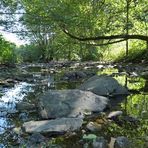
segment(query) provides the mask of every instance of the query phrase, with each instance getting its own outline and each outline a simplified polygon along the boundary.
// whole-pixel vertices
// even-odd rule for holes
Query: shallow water
[[[141,77],[135,75],[131,71],[131,75],[127,75],[126,70],[123,69],[121,73],[119,69],[112,65],[94,65],[96,66],[84,67],[65,68],[57,69],[55,73],[51,73],[50,70],[42,71],[42,67],[35,67],[34,65],[32,69],[30,65],[30,67],[25,69],[28,73],[33,75],[32,81],[26,82],[19,82],[15,84],[13,88],[2,88],[0,94],[1,92],[0,103],[0,144],[0,148],[6,146],[13,147],[13,144],[15,144],[8,134],[9,128],[10,130],[14,127],[20,126],[23,122],[19,117],[15,115],[16,113],[16,103],[22,101],[35,102],[36,97],[41,93],[49,89],[73,89],[78,87],[84,80],[66,81],[61,80],[60,78],[64,71],[70,71],[78,69],[78,70],[83,69],[91,71],[96,72],[96,74],[105,74],[110,75],[117,79],[120,84],[128,88],[131,93],[128,97],[123,99],[122,97],[118,96],[118,98],[113,98],[116,103],[112,106],[112,110],[122,110],[125,115],[131,116],[140,121],[140,125],[135,129],[134,125],[129,125],[128,123],[124,123],[126,126],[120,127],[115,124],[108,127],[97,136],[114,137],[124,135],[128,137],[134,141],[138,145],[142,145],[144,140],[142,139],[147,136],[148,130],[148,86],[147,84],[148,80]],[[69,142],[69,140],[65,140],[64,144],[68,147],[70,143],[75,143],[74,139],[73,137],[73,141]],[[33,116],[30,114],[30,119]],[[53,72],[53,67],[52,70]]]
[[[15,107],[17,102],[22,101],[25,96],[27,96],[27,94],[30,90],[31,92],[31,84],[29,84],[25,82],[22,82],[17,84],[12,88],[7,89],[5,87],[2,92],[2,97],[0,99],[0,134],[3,134],[7,128],[11,128],[9,127],[13,126],[10,121],[8,117],[7,118],[8,114],[14,113],[16,112],[16,108]]]

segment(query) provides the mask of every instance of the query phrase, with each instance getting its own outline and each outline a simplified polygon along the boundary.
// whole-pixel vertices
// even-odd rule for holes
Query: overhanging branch
[[[89,43],[83,42],[84,43],[80,42],[74,42],[74,44],[81,44],[93,46],[100,46],[111,45],[112,44],[121,42],[126,41],[126,39],[122,39],[120,40],[109,42],[109,41],[106,43],[98,44],[94,43],[96,44],[92,43]]]
[[[70,37],[77,40],[82,41],[93,41],[102,40],[106,40],[121,39],[125,39],[123,40],[132,39],[137,39],[141,40],[146,41],[148,42],[148,36],[140,35],[118,35],[104,36],[89,37],[78,37],[74,35],[73,35],[66,30],[67,29],[62,29],[62,31]]]
[[[125,41],[127,39],[122,39],[120,40],[114,41],[105,43],[99,44],[91,44],[91,43],[87,45],[99,46],[103,46],[113,44]]]

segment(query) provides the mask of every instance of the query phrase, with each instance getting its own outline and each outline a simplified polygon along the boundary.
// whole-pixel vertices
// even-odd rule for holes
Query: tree
[[[19,20],[24,26],[20,31],[25,37],[29,37],[32,42],[36,42],[40,47],[42,51],[42,56],[44,59],[51,60],[55,57],[59,56],[64,57],[57,53],[68,54],[70,59],[72,52],[76,53],[79,57],[83,57],[82,49],[87,50],[87,48],[94,49],[90,46],[95,46],[108,45],[119,42],[127,41],[127,48],[128,46],[128,40],[132,40],[137,39],[148,43],[147,30],[147,21],[146,0],[136,1],[138,0],[120,0],[122,1],[114,0],[98,0],[81,0],[77,1],[65,0],[42,0],[44,1],[36,0],[22,0],[17,2],[18,7],[11,6],[9,0],[8,1],[7,5],[14,10],[16,7],[16,13],[22,11],[21,16]],[[18,8],[22,8],[19,11]],[[72,48],[75,47],[75,49]]]

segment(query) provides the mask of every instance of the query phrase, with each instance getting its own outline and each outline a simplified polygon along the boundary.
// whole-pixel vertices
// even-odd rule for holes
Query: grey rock
[[[115,141],[114,148],[131,148],[131,145],[128,139],[129,138],[127,138],[123,136],[119,136],[121,137],[117,137]]]
[[[123,112],[121,111],[113,111],[109,113],[107,117],[110,118],[108,119],[114,118],[123,114]]]
[[[26,131],[24,132],[31,133],[61,133],[69,131],[73,131],[77,130],[82,126],[83,120],[82,118],[58,118],[60,119],[50,120],[37,121],[33,121],[25,122],[23,125],[23,129]]]
[[[93,144],[93,148],[108,148],[108,145],[107,140],[104,139],[104,137],[97,137],[95,141],[93,141],[92,146]]]
[[[39,103],[39,111],[43,119],[53,118],[64,117],[76,117],[81,116],[88,113],[89,112],[99,112],[104,110],[108,102],[108,99],[105,97],[100,96],[96,95],[93,93],[88,91],[84,91],[78,90],[74,89],[76,90],[51,90],[46,92],[40,96]]]
[[[62,79],[67,80],[74,80],[84,78],[87,76],[84,72],[80,71],[73,71],[75,72],[71,72],[65,73]]]
[[[79,89],[84,90],[90,91],[98,95],[104,96],[108,96],[112,95],[110,96],[123,95],[127,95],[129,94],[128,90],[118,83],[118,81],[113,78],[109,76],[103,75],[99,75],[101,76],[95,75],[97,76],[94,76],[89,79],[80,86]]]
[[[26,113],[20,113],[19,115],[19,119],[25,122],[28,120],[28,113],[24,112]]]
[[[39,133],[33,133],[29,138],[28,140],[29,142],[38,144],[44,142],[46,139],[44,136]]]
[[[102,129],[102,125],[100,124],[98,124],[94,122],[89,122],[86,127],[89,131],[93,132],[97,132],[101,130]]]

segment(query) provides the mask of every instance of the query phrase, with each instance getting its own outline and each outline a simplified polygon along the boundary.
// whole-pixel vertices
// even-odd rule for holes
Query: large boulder
[[[118,81],[113,78],[109,76],[103,75],[97,75],[95,76],[94,76],[89,79],[81,85],[79,89],[84,90],[90,91],[98,95],[105,96],[110,96],[123,95],[127,95],[129,94],[128,90],[118,83]]]
[[[82,126],[83,120],[82,118],[57,118],[59,119],[50,120],[34,121],[25,122],[23,125],[23,130],[24,128],[25,132],[30,133],[61,133],[69,131],[73,131],[77,130]]]
[[[51,118],[68,117],[76,117],[93,112],[98,112],[103,111],[108,103],[108,99],[106,97],[100,96],[88,91],[83,91],[75,89],[73,90],[50,90],[41,95],[39,99],[39,112],[42,118],[45,119]]]

